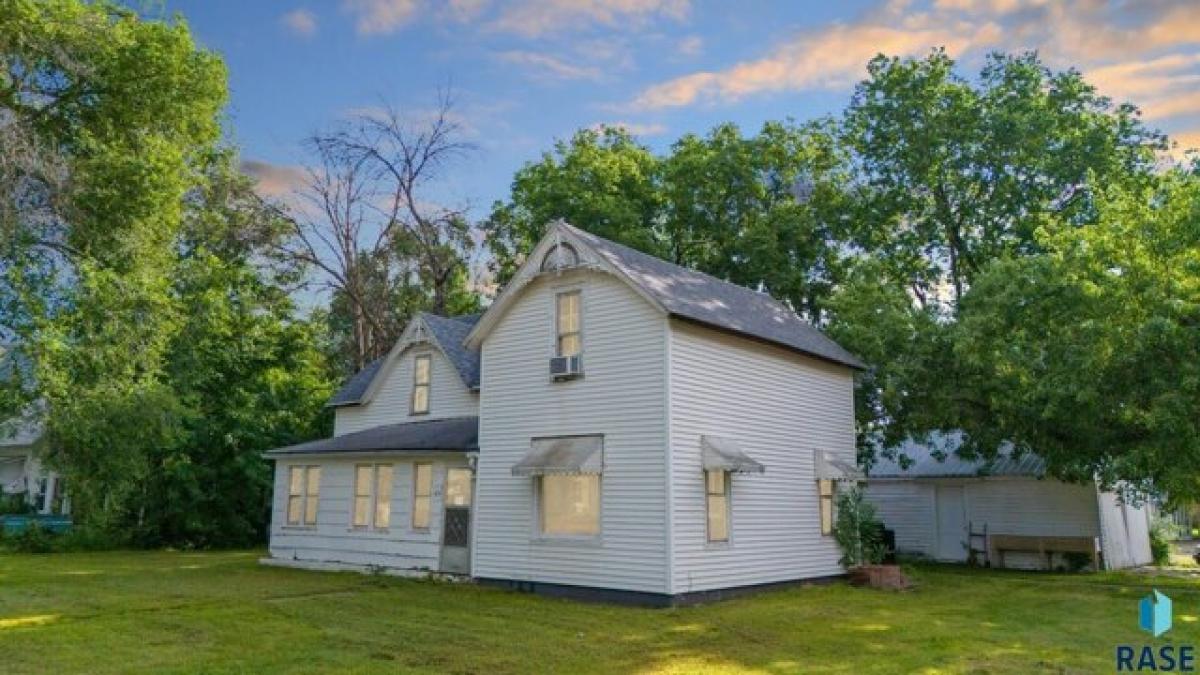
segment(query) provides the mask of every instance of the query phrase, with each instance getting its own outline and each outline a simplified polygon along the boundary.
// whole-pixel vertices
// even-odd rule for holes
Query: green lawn
[[[912,569],[916,590],[900,593],[857,589],[841,584],[793,588],[700,607],[671,610],[636,609],[548,599],[467,585],[261,567],[255,562],[260,552],[179,553],[167,552],[0,556],[0,672],[481,672],[930,672],[1112,672],[1115,644],[1200,643],[1200,590],[1194,581],[1127,575],[1066,576],[927,567]],[[1153,584],[1175,599],[1175,629],[1157,641],[1138,631],[1136,602]]]

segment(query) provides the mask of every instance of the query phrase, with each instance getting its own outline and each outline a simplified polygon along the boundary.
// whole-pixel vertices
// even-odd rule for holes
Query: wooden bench
[[[1020,551],[1037,553],[1046,560],[1047,570],[1051,565],[1050,554],[1078,552],[1091,556],[1093,569],[1100,571],[1100,547],[1098,538],[1082,536],[1044,536],[992,534],[988,537],[989,558],[997,567],[1004,567],[1004,551]]]

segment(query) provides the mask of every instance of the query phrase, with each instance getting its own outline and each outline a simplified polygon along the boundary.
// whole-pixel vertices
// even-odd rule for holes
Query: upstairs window
[[[556,356],[561,357],[577,356],[582,352],[581,316],[581,295],[579,291],[561,292],[556,297]]]
[[[290,466],[289,471],[289,484],[287,510],[287,524],[293,526],[315,526],[317,521],[317,513],[319,498],[320,466]]]
[[[413,381],[410,410],[410,414],[425,414],[429,412],[429,394],[431,370],[431,358],[429,354],[416,356],[414,360]]]

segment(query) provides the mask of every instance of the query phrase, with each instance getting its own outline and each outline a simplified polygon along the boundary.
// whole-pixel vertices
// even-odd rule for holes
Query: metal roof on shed
[[[868,472],[868,480],[874,478],[936,478],[1002,476],[1040,477],[1045,474],[1045,461],[1034,453],[1026,452],[1016,455],[1010,445],[1001,449],[999,455],[991,461],[980,459],[965,459],[954,453],[962,443],[961,432],[931,434],[927,443],[909,439],[898,449],[896,459],[888,459],[880,456]],[[907,466],[901,466],[901,456],[908,458]]]

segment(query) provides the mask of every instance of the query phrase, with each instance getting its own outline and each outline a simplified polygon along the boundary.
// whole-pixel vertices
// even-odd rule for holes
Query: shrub
[[[1177,526],[1169,520],[1164,518],[1158,518],[1152,523],[1149,534],[1151,554],[1153,564],[1159,567],[1169,565],[1171,554],[1171,543],[1177,536]]]
[[[23,530],[6,535],[5,540],[7,547],[16,553],[48,553],[55,549],[57,535],[35,522],[30,521]]]
[[[0,495],[0,515],[23,515],[35,512],[35,507],[26,500],[25,495],[21,494],[9,494],[5,495]]]
[[[886,552],[882,537],[883,525],[877,517],[875,507],[866,501],[862,490],[858,486],[839,492],[836,502],[837,516],[833,534],[843,554],[838,563],[848,569],[862,565],[877,564],[884,559]]]
[[[111,550],[128,546],[129,541],[116,538],[111,534],[95,527],[81,526],[74,526],[69,530],[56,537],[56,550],[64,552],[81,551],[87,552],[94,551]]]
[[[1063,558],[1066,571],[1073,572],[1080,572],[1092,565],[1093,561],[1092,555],[1087,553],[1076,551],[1063,553]]]

